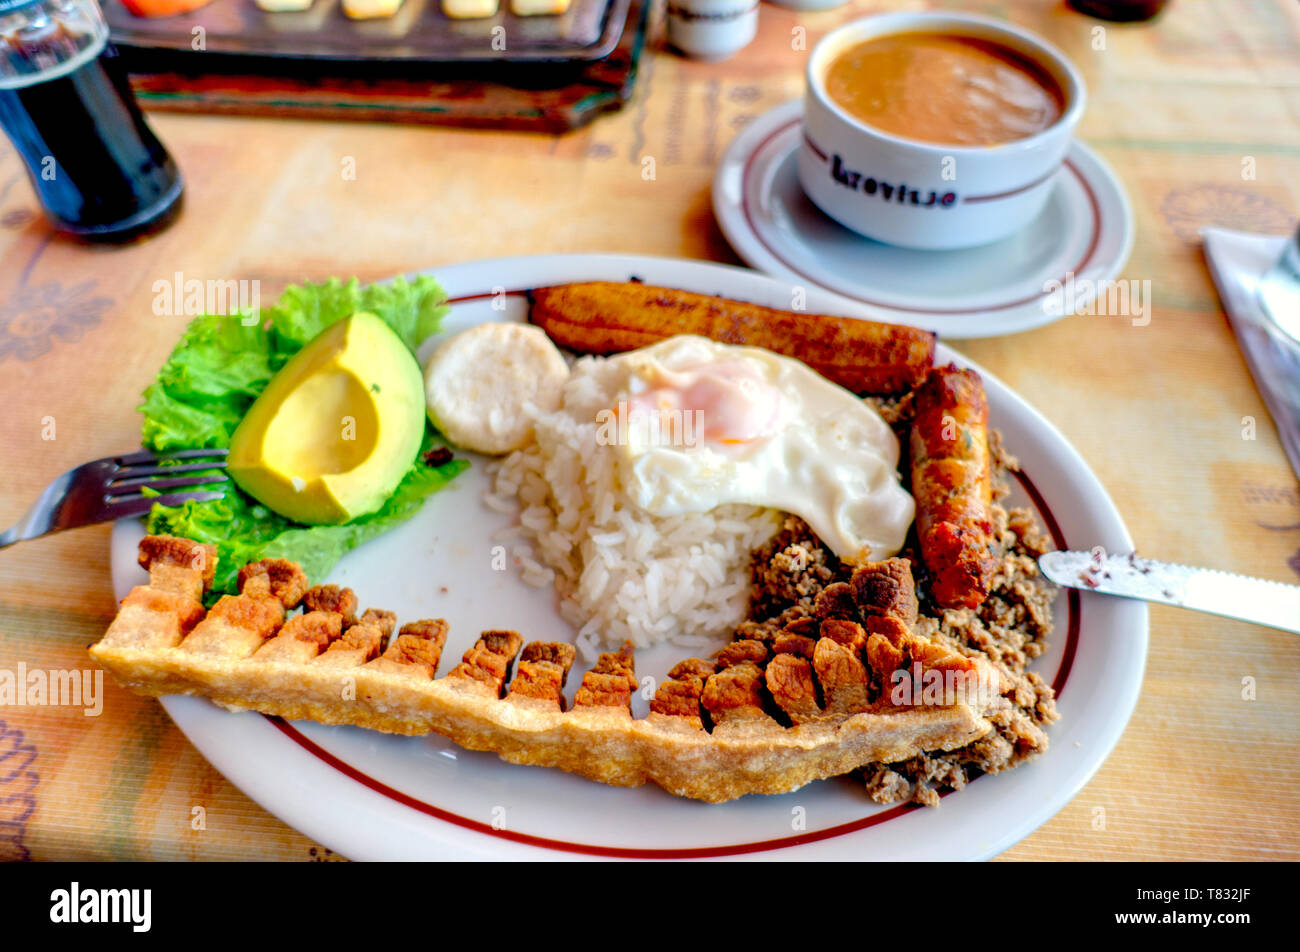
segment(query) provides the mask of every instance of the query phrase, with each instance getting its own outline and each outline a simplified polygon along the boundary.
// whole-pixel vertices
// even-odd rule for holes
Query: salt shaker
[[[760,0],[669,0],[667,12],[668,39],[673,46],[691,58],[709,61],[719,61],[729,57],[749,44],[756,35]]]

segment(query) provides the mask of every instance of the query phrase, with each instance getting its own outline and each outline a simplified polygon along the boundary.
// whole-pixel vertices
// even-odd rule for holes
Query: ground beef
[[[991,595],[978,609],[939,611],[923,600],[916,627],[917,632],[968,656],[983,655],[1006,675],[1013,687],[993,710],[984,712],[994,729],[983,738],[957,750],[923,755],[900,763],[867,765],[860,772],[868,794],[879,803],[914,802],[936,806],[939,790],[960,790],[973,775],[1009,770],[1042,752],[1049,746],[1044,727],[1058,719],[1053,689],[1026,666],[1045,651],[1052,628],[1052,608],[1057,588],[1039,574],[1036,558],[1053,546],[1032,512],[1026,509],[1005,509],[995,502],[994,511],[1002,555],[994,576]],[[1005,472],[1018,464],[1001,449],[1000,440],[991,440],[999,499],[1006,495]]]
[[[872,798],[881,803],[913,802],[937,806],[941,790],[959,790],[975,775],[1010,769],[1046,750],[1048,742],[1044,727],[1058,719],[1052,688],[1026,667],[1043,653],[1053,628],[1052,608],[1057,588],[1039,574],[1036,557],[1053,546],[1031,509],[1004,508],[1008,472],[1018,468],[1018,462],[1003,449],[998,432],[989,431],[994,483],[993,514],[999,560],[993,575],[989,597],[976,609],[942,610],[925,595],[928,577],[913,532],[898,555],[910,561],[920,601],[915,633],[969,657],[983,656],[1003,673],[1010,687],[983,715],[994,725],[990,734],[960,749],[919,756],[899,763],[872,763],[855,772]],[[848,590],[853,570],[835,557],[800,518],[789,516],[780,532],[764,547],[755,551],[751,564],[752,589],[749,619],[740,625],[734,637],[774,646],[778,637],[804,634],[799,625],[809,622],[816,630],[819,618],[834,616],[835,593]],[[906,437],[912,414],[910,395],[898,401],[874,401],[877,410]]]
[[[838,561],[800,518],[788,517],[780,532],[762,548],[756,551],[751,560],[751,599],[748,624],[769,624],[771,620],[792,609],[799,613],[812,614],[816,597],[826,586],[839,579],[842,570]]]

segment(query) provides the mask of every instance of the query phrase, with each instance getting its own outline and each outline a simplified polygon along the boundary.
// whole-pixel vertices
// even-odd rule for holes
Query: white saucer
[[[823,214],[804,194],[797,180],[796,150],[800,140],[802,103],[796,99],[761,115],[737,136],[718,165],[713,182],[713,207],[720,227],[735,251],[752,267],[797,284],[812,284],[870,308],[882,320],[924,327],[946,337],[975,338],[1020,332],[1061,319],[1060,294],[1049,293],[1050,282],[1066,283],[1068,274],[1074,274],[1072,301],[1076,310],[1091,301],[1098,283],[1115,278],[1127,261],[1135,237],[1131,206],[1115,174],[1092,150],[1075,140],[1043,212],[1020,233],[987,246],[953,251],[920,251],[891,246],[855,234]]]

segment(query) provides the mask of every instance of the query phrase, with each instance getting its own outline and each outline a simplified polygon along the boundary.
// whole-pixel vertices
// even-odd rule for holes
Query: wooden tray
[[[264,12],[251,0],[216,0],[188,14],[161,18],[144,18],[131,15],[119,0],[104,0],[103,9],[114,44],[144,50],[182,52],[198,58],[212,53],[336,61],[503,62],[596,60],[609,54],[617,44],[627,18],[630,0],[574,0],[564,15],[519,17],[509,12],[506,0],[493,18],[463,20],[446,18],[436,0],[405,0],[394,16],[385,19],[351,20],[343,13],[340,0],[316,0],[308,11],[273,13]],[[203,49],[195,50],[196,28],[202,28]]]
[[[120,48],[136,94],[148,109],[184,112],[428,123],[449,126],[559,133],[584,125],[601,113],[620,108],[631,95],[652,14],[660,0],[630,0],[630,11],[614,49],[600,60],[551,63],[445,63],[303,60],[274,57]]]

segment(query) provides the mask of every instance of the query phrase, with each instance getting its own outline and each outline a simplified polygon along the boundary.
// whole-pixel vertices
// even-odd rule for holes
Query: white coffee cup
[[[798,178],[809,199],[829,216],[857,233],[886,243],[920,249],[952,249],[986,244],[1014,233],[1032,221],[1046,203],[1084,109],[1086,94],[1080,73],[1061,52],[1041,38],[1003,21],[973,14],[922,12],[876,15],[845,24],[825,36],[812,51],[808,60],[803,133],[798,155]],[[1051,126],[1035,135],[993,146],[942,145],[907,139],[876,129],[851,115],[828,96],[824,80],[828,67],[842,51],[877,36],[916,31],[948,33],[972,37],[1002,45],[1038,64],[1058,85],[1064,98],[1062,115]]]

